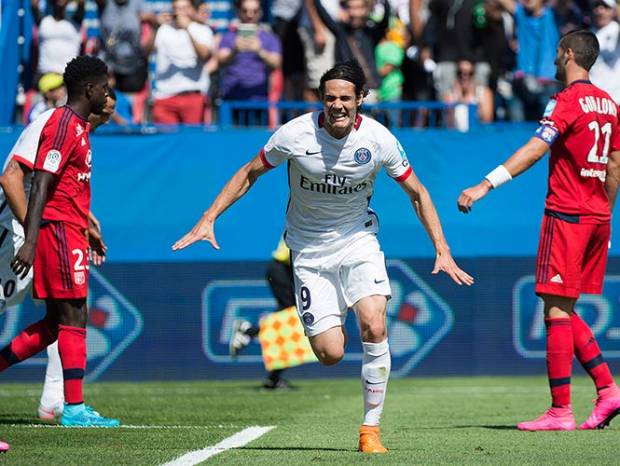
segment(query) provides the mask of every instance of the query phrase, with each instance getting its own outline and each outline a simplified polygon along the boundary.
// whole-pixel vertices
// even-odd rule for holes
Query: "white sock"
[[[363,361],[361,374],[363,391],[364,405],[364,425],[375,426],[379,425],[381,414],[383,410],[385,395],[391,367],[391,357],[390,357],[388,340],[378,343],[371,343],[363,342]]]
[[[64,403],[63,371],[61,361],[58,350],[58,343],[57,341],[47,347],[48,362],[47,363],[45,379],[42,396],[41,395],[40,405],[46,408],[55,408],[62,407]]]

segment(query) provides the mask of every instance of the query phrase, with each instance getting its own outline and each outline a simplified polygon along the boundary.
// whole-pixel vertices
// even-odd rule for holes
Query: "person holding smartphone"
[[[281,43],[275,34],[259,26],[262,16],[262,12],[259,0],[237,0],[236,5],[239,22],[236,28],[229,30],[223,35],[218,52],[219,63],[222,71],[220,85],[220,95],[223,100],[268,100],[269,76],[272,71],[281,67],[282,57]],[[250,116],[246,111],[244,115],[235,114],[235,120],[240,123],[251,124],[266,124],[266,119],[260,113],[266,113],[266,109]]]

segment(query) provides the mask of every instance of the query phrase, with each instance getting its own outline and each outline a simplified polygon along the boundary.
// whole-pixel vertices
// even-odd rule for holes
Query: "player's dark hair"
[[[325,82],[336,79],[344,80],[354,84],[356,96],[366,97],[368,95],[368,91],[366,87],[366,79],[362,68],[356,60],[349,60],[349,61],[338,63],[332,68],[325,72],[320,79],[319,92],[322,96],[325,90]]]
[[[63,77],[69,96],[80,92],[83,87],[89,82],[98,79],[107,77],[108,72],[106,64],[101,60],[93,56],[84,55],[73,58],[66,66]]]
[[[566,34],[560,39],[559,46],[561,49],[566,50],[570,49],[573,51],[577,65],[589,71],[599,55],[600,47],[598,40],[595,34],[588,30],[576,30]]]

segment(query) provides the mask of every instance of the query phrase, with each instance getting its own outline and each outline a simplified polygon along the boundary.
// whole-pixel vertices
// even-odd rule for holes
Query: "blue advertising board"
[[[216,262],[197,263],[110,264],[92,275],[88,337],[89,354],[87,376],[89,380],[217,379],[261,377],[264,373],[259,344],[255,340],[234,360],[227,352],[233,321],[240,317],[256,323],[262,315],[277,310],[264,278],[267,262]],[[393,361],[392,372],[395,377],[418,375],[445,375],[536,374],[545,372],[544,353],[545,342],[540,303],[532,290],[533,258],[460,259],[459,264],[477,279],[474,287],[459,287],[444,275],[431,275],[433,260],[387,260],[393,296],[387,308],[388,332]],[[578,312],[591,324],[611,368],[620,369],[619,333],[620,295],[620,259],[611,259],[603,297],[584,295],[577,305]],[[359,333],[353,312],[349,312],[345,326],[349,338],[345,359],[335,367],[322,367],[317,362],[291,369],[289,377],[357,376],[362,355]],[[43,308],[28,301],[20,308],[8,310],[0,319],[0,338],[3,345],[21,328],[43,316]],[[16,365],[0,375],[1,380],[42,380],[46,355],[42,354],[22,364]]]

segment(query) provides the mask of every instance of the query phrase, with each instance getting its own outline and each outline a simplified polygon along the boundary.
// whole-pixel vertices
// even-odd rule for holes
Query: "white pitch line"
[[[215,455],[231,449],[242,447],[272,430],[276,426],[253,426],[245,429],[227,438],[213,446],[202,449],[189,452],[178,458],[161,466],[192,466],[200,463]]]
[[[236,425],[121,425],[112,429],[159,429],[163,430],[170,429],[230,429],[243,427]],[[84,427],[74,426],[68,427],[55,424],[12,424],[8,427],[15,428],[32,428],[55,429],[91,429],[94,427]]]

